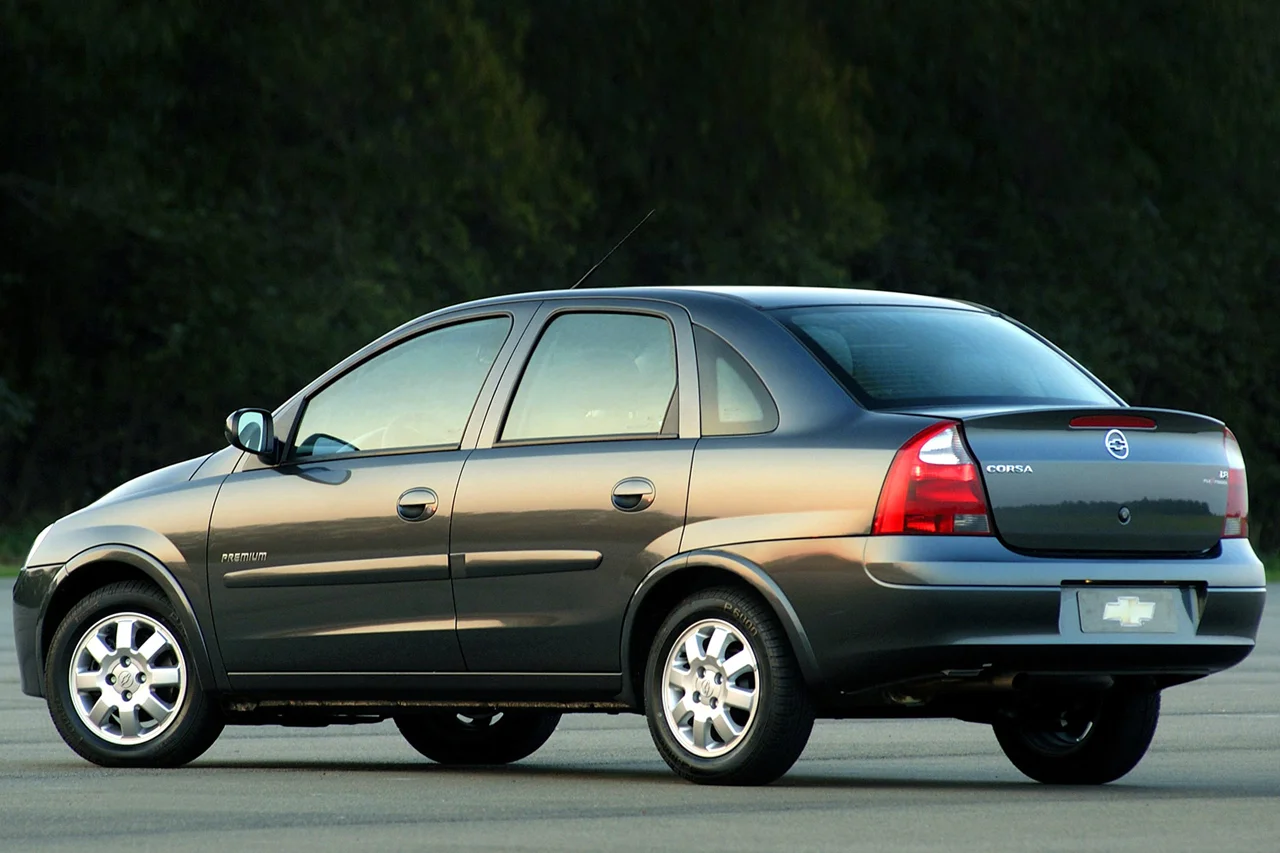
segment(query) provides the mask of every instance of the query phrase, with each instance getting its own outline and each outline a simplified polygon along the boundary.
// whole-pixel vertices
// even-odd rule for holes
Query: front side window
[[[778,426],[778,412],[775,403],[755,371],[735,349],[716,334],[700,326],[695,326],[694,339],[697,352],[701,406],[702,436],[746,435],[770,432]]]
[[[666,319],[647,315],[614,313],[572,313],[558,316],[549,324],[534,349],[517,388],[501,436],[502,441],[564,440],[614,436],[662,435],[674,431],[677,378],[673,329]]]
[[[1117,402],[1097,382],[1041,340],[1004,318],[976,311],[912,306],[824,306],[775,312],[805,346],[869,409],[888,409],[904,406],[960,404],[1113,405]]]
[[[511,320],[505,316],[466,322],[437,329],[403,342],[356,367],[320,391],[308,402],[298,429],[291,457],[299,459],[365,451],[381,451],[423,447],[458,447],[478,394],[511,328]]]

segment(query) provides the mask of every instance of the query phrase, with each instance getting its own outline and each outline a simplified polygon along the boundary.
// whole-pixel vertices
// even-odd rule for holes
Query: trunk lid
[[[1016,549],[1047,552],[1144,552],[1154,554],[1196,554],[1212,548],[1222,535],[1228,492],[1228,464],[1222,422],[1207,417],[1178,411],[1130,408],[1071,408],[994,410],[922,407],[909,413],[960,419],[966,439],[984,480],[997,536]],[[1155,428],[1133,427],[1135,419],[1150,419]]]

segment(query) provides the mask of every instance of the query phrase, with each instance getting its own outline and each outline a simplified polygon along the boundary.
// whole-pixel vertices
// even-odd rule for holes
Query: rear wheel
[[[993,729],[1000,746],[1014,765],[1028,777],[1047,784],[1093,785],[1109,783],[1127,774],[1139,763],[1151,743],[1158,721],[1160,705],[1160,692],[1136,692],[1112,690],[1090,699],[1081,699],[1014,719],[993,723]]]
[[[407,742],[422,755],[440,764],[505,764],[524,759],[545,744],[557,727],[561,714],[553,712],[525,710],[470,712],[460,713],[450,708],[394,717],[394,721]]]
[[[660,753],[669,766],[683,778],[700,783],[749,785],[768,783],[784,775],[802,753],[812,729],[815,711],[784,632],[769,608],[750,593],[730,588],[716,588],[697,593],[678,605],[660,628],[647,665],[645,703],[650,732]]]
[[[54,633],[46,659],[45,690],[52,719],[63,739],[81,756],[103,766],[169,767],[184,764],[198,757],[215,741],[225,724],[217,707],[200,689],[182,626],[168,599],[152,585],[137,580],[111,584],[93,592],[73,607]]]

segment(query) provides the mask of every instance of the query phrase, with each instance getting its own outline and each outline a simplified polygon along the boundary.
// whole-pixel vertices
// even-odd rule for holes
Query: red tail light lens
[[[979,472],[963,441],[959,424],[942,421],[917,434],[898,451],[890,468],[879,498],[872,528],[872,535],[910,534],[991,535],[991,526]]]
[[[1246,472],[1243,456],[1236,438],[1229,429],[1224,428],[1224,440],[1228,464],[1228,488],[1227,505],[1223,527],[1222,538],[1248,538],[1248,492]]]

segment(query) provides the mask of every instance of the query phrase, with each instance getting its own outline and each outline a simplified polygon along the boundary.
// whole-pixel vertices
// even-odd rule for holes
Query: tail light
[[[991,526],[980,474],[963,441],[959,424],[947,421],[935,424],[917,434],[898,451],[891,465],[880,495],[872,527],[872,535],[901,534],[945,534],[990,535]]]
[[[1224,427],[1224,440],[1228,464],[1228,489],[1227,504],[1222,533],[1222,538],[1248,538],[1248,492],[1246,472],[1243,456],[1236,438],[1230,430]]]

